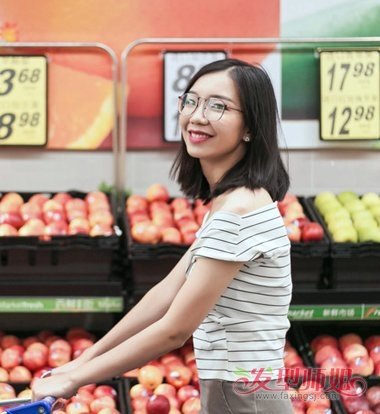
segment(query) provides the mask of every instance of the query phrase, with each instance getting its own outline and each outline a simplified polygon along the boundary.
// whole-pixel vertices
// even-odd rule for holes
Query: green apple
[[[325,191],[326,192],[322,192],[316,195],[314,202],[314,203],[319,210],[320,205],[327,203],[325,202],[336,200],[336,196],[331,192]]]
[[[370,207],[369,208],[369,209],[373,216],[376,217],[380,216],[380,205],[374,205]]]
[[[361,210],[352,212],[351,216],[354,221],[359,220],[373,219],[373,216],[369,210],[365,209],[366,210]]]
[[[372,227],[370,228],[362,229],[358,231],[359,239],[360,242],[373,242],[380,243],[380,228],[376,227]]]
[[[342,208],[342,205],[335,199],[336,200],[331,200],[324,203],[320,206],[318,208],[319,210],[322,214],[324,216],[329,212],[338,210]]]
[[[377,227],[377,223],[375,219],[371,218],[372,219],[364,220],[354,221],[354,226],[357,231],[362,230],[370,229],[375,228]]]
[[[327,212],[324,217],[326,222],[329,223],[332,221],[334,221],[341,218],[350,218],[350,213],[344,208],[342,207],[337,210]]]
[[[338,200],[344,205],[349,202],[355,200],[359,200],[359,198],[357,194],[351,191],[346,191],[339,193],[337,196]]]
[[[338,219],[329,223],[328,226],[328,230],[332,233],[333,233],[337,230],[342,228],[344,229],[353,227],[353,224],[351,220],[347,218],[342,218]]]
[[[375,205],[380,205],[380,199],[379,195],[373,192],[368,192],[363,195],[361,199],[364,204],[368,207]]]
[[[366,210],[364,203],[359,200],[350,200],[352,201],[348,201],[345,205],[345,207],[351,214],[358,211]]]
[[[334,241],[339,242],[352,242],[354,243],[358,241],[358,236],[356,230],[351,226],[352,227],[340,228],[336,229],[332,234]]]

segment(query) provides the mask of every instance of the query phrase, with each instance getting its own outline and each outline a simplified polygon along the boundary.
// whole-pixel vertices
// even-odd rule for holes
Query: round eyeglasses
[[[202,113],[204,117],[210,121],[216,121],[220,120],[226,110],[233,110],[243,112],[242,110],[228,106],[221,100],[215,97],[211,97],[206,99],[202,98],[195,94],[191,93],[186,93],[180,96],[179,95],[178,106],[178,110],[181,115],[186,116],[190,116],[195,112],[198,107],[201,100],[204,101],[204,105],[202,109]]]

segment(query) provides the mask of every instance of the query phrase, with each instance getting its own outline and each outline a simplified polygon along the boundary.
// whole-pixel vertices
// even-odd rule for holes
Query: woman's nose
[[[208,121],[205,115],[206,108],[206,104],[205,100],[201,99],[203,100],[200,99],[197,106],[195,110],[191,115],[191,117],[190,117],[193,122],[198,122],[207,123]]]

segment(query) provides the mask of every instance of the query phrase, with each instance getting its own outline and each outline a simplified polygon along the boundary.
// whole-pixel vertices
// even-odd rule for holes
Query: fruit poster
[[[376,0],[364,0],[360,2],[349,0],[321,0],[317,2],[306,2],[301,0],[219,0],[180,2],[173,0],[126,0],[122,1],[82,0],[34,0],[32,8],[29,0],[2,0],[0,4],[0,40],[10,42],[101,42],[112,48],[120,61],[122,51],[134,40],[144,38],[171,37],[222,37],[261,38],[331,36],[379,36],[380,3]],[[279,52],[276,44],[264,45],[251,44],[241,45],[229,44],[159,45],[142,46],[134,49],[128,58],[127,87],[128,98],[127,115],[127,141],[129,149],[160,149],[177,145],[163,141],[163,103],[164,99],[163,70],[164,51],[223,51],[229,56],[261,64],[267,69],[274,85],[283,122],[284,140],[281,145],[291,148],[309,148],[333,145],[319,141],[319,124],[318,67],[312,53],[296,53],[285,55]],[[46,55],[48,59],[48,150],[110,150],[112,146],[112,132],[114,128],[113,85],[110,59],[103,53],[92,50],[57,50],[49,49],[32,52]],[[1,53],[19,53],[8,48]],[[119,107],[118,115],[127,110]],[[360,143],[373,146],[377,144]]]

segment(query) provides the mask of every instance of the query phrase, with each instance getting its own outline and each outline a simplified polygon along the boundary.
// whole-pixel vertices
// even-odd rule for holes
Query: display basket
[[[0,237],[0,273],[2,282],[12,280],[76,280],[82,276],[96,280],[105,280],[110,278],[112,274],[122,273],[122,266],[119,249],[120,239],[120,231],[117,225],[114,225],[114,234],[107,236],[98,236],[92,237],[84,235],[51,236],[47,239],[34,236]],[[111,196],[110,203],[115,222],[117,215],[117,207],[116,202]],[[67,191],[72,197],[84,199],[86,193],[75,191]],[[35,193],[20,193],[24,201],[28,201]],[[52,196],[56,193],[43,193],[48,196]]]
[[[323,227],[330,241],[331,247],[331,277],[330,281],[331,287],[338,288],[342,287],[357,288],[370,287],[379,288],[380,278],[380,243],[368,242],[351,243],[353,242],[339,243],[334,241],[331,234],[328,229],[326,223],[321,215],[314,205],[315,197],[310,197],[306,199],[306,203],[313,212],[318,221]]]

